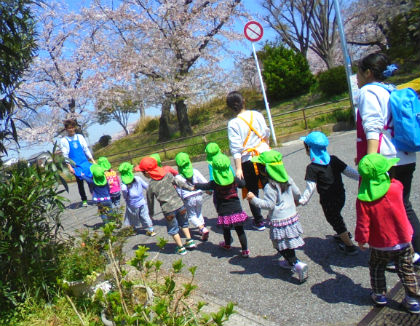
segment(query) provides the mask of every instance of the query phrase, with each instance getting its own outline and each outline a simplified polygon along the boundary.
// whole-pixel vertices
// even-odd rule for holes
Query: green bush
[[[55,272],[57,268],[57,262],[56,258],[59,245],[57,238],[57,232],[61,225],[59,217],[64,208],[64,198],[59,195],[63,190],[58,190],[60,177],[57,172],[62,170],[62,164],[48,163],[43,169],[37,166],[29,167],[24,164],[19,164],[0,175],[0,305],[4,313],[19,302],[24,300],[26,295],[33,295],[47,298],[55,284]]]
[[[319,88],[321,92],[327,96],[339,95],[348,90],[346,74],[344,66],[339,66],[330,69],[319,74],[318,77]]]
[[[306,59],[303,55],[283,46],[276,46],[266,45],[259,54],[264,69],[262,74],[266,85],[268,97],[272,100],[282,100],[292,98],[307,93],[314,82],[314,78],[309,68],[309,65]]]
[[[158,130],[159,126],[159,119],[157,118],[149,121],[146,125],[143,130],[145,132],[152,132]]]

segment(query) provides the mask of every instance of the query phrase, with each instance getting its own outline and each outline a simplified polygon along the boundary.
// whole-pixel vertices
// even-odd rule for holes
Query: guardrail
[[[204,149],[200,152],[203,153],[206,145],[210,142],[227,141],[227,133],[222,135],[219,137],[211,137],[211,140],[208,139],[210,135],[216,134],[227,130],[227,127],[223,127],[215,130],[194,134],[194,135],[163,142],[153,144],[126,151],[107,155],[107,158],[114,164],[129,161],[133,164],[133,160],[146,156],[152,153],[160,153],[163,161],[170,159],[168,153],[193,146],[200,146]],[[308,129],[308,123],[311,119],[337,111],[348,109],[350,105],[345,105],[338,107],[327,108],[320,111],[315,111],[317,108],[331,104],[336,104],[342,102],[348,101],[348,97],[337,101],[322,103],[272,115],[273,126],[277,129],[293,126],[298,122],[303,122],[304,126],[304,130]],[[197,142],[178,144],[193,139],[197,139]]]

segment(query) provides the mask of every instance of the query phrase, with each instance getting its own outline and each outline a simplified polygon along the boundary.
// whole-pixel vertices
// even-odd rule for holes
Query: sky
[[[260,0],[243,0],[242,2],[245,8],[252,17],[252,20],[256,20],[260,22],[264,29],[264,33],[262,39],[254,44],[257,50],[268,40],[275,40],[275,32],[271,30],[259,17],[263,14],[263,10],[260,4]],[[122,132],[123,130],[121,126],[116,122],[113,121],[104,125],[94,124],[87,129],[88,134],[86,138],[89,146],[94,145],[102,135],[114,135]],[[52,144],[38,146],[28,145],[23,142],[20,142],[21,147],[19,152],[9,151],[9,157],[24,158],[28,158],[43,151],[52,150]],[[72,10],[78,10],[80,7],[89,2],[89,0],[66,0]],[[252,47],[251,42],[247,41],[244,46],[242,45],[236,45],[237,49],[248,55],[252,55]],[[155,108],[148,108],[145,115],[156,116],[160,114],[160,110]],[[238,21],[234,26],[235,31],[243,32],[244,26],[246,22]],[[136,122],[139,118],[139,114],[138,113],[130,115],[130,123]],[[225,67],[233,66],[234,61],[227,58],[225,63],[221,64]]]

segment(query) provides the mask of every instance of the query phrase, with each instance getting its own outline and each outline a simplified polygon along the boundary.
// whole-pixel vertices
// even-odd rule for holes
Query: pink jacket
[[[105,171],[105,175],[110,188],[110,192],[111,194],[115,193],[120,192],[121,188],[120,180],[118,174],[117,176],[117,172],[111,169],[107,171]]]

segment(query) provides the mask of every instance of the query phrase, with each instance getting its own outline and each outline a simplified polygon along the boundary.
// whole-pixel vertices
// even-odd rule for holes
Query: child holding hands
[[[270,228],[270,237],[274,248],[286,259],[279,262],[281,268],[289,269],[298,274],[299,282],[304,282],[308,276],[308,266],[296,257],[295,249],[303,246],[304,242],[301,236],[303,232],[302,227],[299,221],[299,216],[297,212],[295,203],[300,197],[300,191],[292,179],[288,175],[284,167],[282,159],[282,154],[274,150],[270,150],[262,153],[258,156],[252,158],[251,161],[259,163],[265,166],[265,171],[259,171],[268,177],[268,182],[264,188],[264,198],[260,199],[251,192],[247,193],[247,199],[254,205],[260,208],[269,210],[268,216]]]
[[[372,290],[371,299],[378,306],[387,305],[385,271],[388,262],[394,261],[398,275],[405,290],[405,297],[401,304],[408,312],[416,314],[420,313],[420,306],[418,302],[420,294],[416,276],[413,265],[413,248],[411,242],[413,234],[413,229],[409,221],[404,207],[403,196],[403,185],[396,179],[391,180],[387,172],[394,165],[398,162],[399,158],[388,159],[380,154],[375,153],[364,156],[359,162],[358,169],[361,176],[361,182],[356,203],[357,219],[355,238],[360,248],[365,250],[365,244],[369,244],[371,251],[369,267]]]

